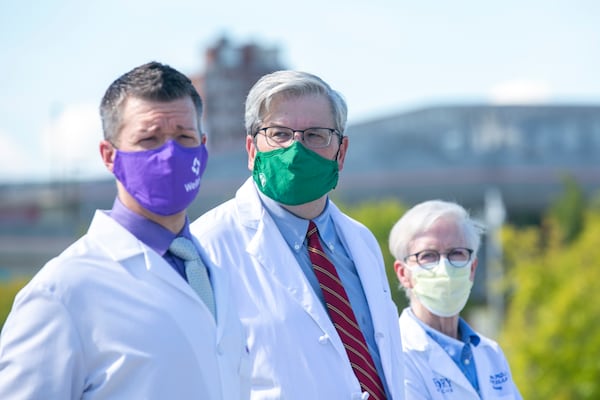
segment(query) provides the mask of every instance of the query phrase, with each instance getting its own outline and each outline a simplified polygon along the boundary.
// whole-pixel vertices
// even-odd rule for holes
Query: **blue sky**
[[[3,0],[0,6],[0,183],[65,178],[109,177],[99,160],[98,145],[101,135],[97,106],[107,86],[118,76],[136,66],[151,60],[165,62],[187,74],[202,73],[204,49],[225,33],[237,44],[255,41],[262,45],[279,47],[286,66],[318,74],[345,95],[349,104],[349,123],[434,104],[461,102],[529,103],[600,103],[600,2],[589,0],[475,1],[341,0],[289,2],[275,1],[123,0],[83,1],[61,0],[38,1]]]

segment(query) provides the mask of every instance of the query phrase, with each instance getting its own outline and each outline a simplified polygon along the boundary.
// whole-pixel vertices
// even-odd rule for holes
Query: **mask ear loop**
[[[110,139],[106,141],[111,144],[111,145],[115,150],[119,150],[119,149],[113,140],[114,139]]]
[[[338,149],[336,153],[335,159],[333,160],[338,161],[339,153],[341,149],[341,145],[344,137],[343,133],[338,134],[340,135],[336,135],[339,139]]]

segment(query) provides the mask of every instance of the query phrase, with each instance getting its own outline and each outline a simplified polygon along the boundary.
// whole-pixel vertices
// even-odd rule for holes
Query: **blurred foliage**
[[[510,225],[504,228],[502,234],[507,275],[508,308],[504,326],[499,340],[510,362],[515,381],[525,399],[550,399],[563,400],[600,399],[600,269],[598,265],[600,258],[600,210],[585,210],[579,194],[579,189],[569,182],[562,197],[549,209],[542,227],[516,228]]]
[[[569,243],[575,239],[583,229],[585,204],[584,195],[583,191],[574,178],[570,176],[564,176],[563,181],[564,190],[561,195],[552,205],[548,213],[548,218],[554,221],[560,228],[561,241]]]
[[[30,278],[15,278],[8,281],[0,281],[0,330],[3,325],[5,320],[9,313],[13,303],[15,297],[17,293],[27,282]]]
[[[393,226],[408,208],[396,200],[381,200],[350,206],[336,203],[346,214],[362,223],[370,229],[376,238],[379,244],[384,257],[384,261],[393,299],[400,311],[408,304],[406,297],[403,290],[399,288],[399,283],[393,268],[394,259],[389,251],[388,241],[390,232]]]

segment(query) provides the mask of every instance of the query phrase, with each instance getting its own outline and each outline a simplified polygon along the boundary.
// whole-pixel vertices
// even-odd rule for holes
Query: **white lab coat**
[[[252,378],[252,399],[314,400],[319,399],[360,399],[363,394],[350,365],[342,343],[325,309],[311,287],[294,255],[272,219],[263,207],[252,180],[248,179],[238,191],[235,198],[210,211],[191,224],[191,230],[197,237],[212,261],[223,268],[231,268],[233,286],[241,318],[249,333],[250,351],[253,365]],[[354,261],[361,280],[373,319],[375,338],[380,354],[386,381],[393,399],[403,399],[401,349],[397,309],[391,298],[380,249],[373,235],[362,225],[342,214],[336,206],[330,203],[331,214],[337,231]]]
[[[97,211],[87,234],[46,265],[17,296],[0,338],[0,399],[212,399],[240,399],[249,397],[249,360],[246,335],[233,304],[227,275],[217,268],[210,268],[217,305],[218,325],[214,321],[209,310],[191,288],[161,256],[138,240],[105,213]]]
[[[408,308],[402,312],[399,320],[404,356],[405,369],[406,399],[446,399],[467,400],[480,398],[468,380],[450,357],[426,332],[408,313]],[[494,341],[479,334],[481,339],[480,343],[472,348],[482,400],[500,399],[504,400],[523,399],[515,385],[506,359],[499,345]]]

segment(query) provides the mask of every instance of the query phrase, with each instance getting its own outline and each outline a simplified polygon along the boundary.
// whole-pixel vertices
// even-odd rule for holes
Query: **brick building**
[[[242,147],[243,140],[245,136],[244,125],[244,104],[247,93],[255,82],[263,75],[284,68],[279,59],[279,49],[275,47],[264,47],[254,43],[235,45],[227,37],[223,37],[205,51],[205,71],[201,74],[190,77],[205,102],[204,123],[204,128],[208,136],[208,147],[215,152],[224,152]]]

